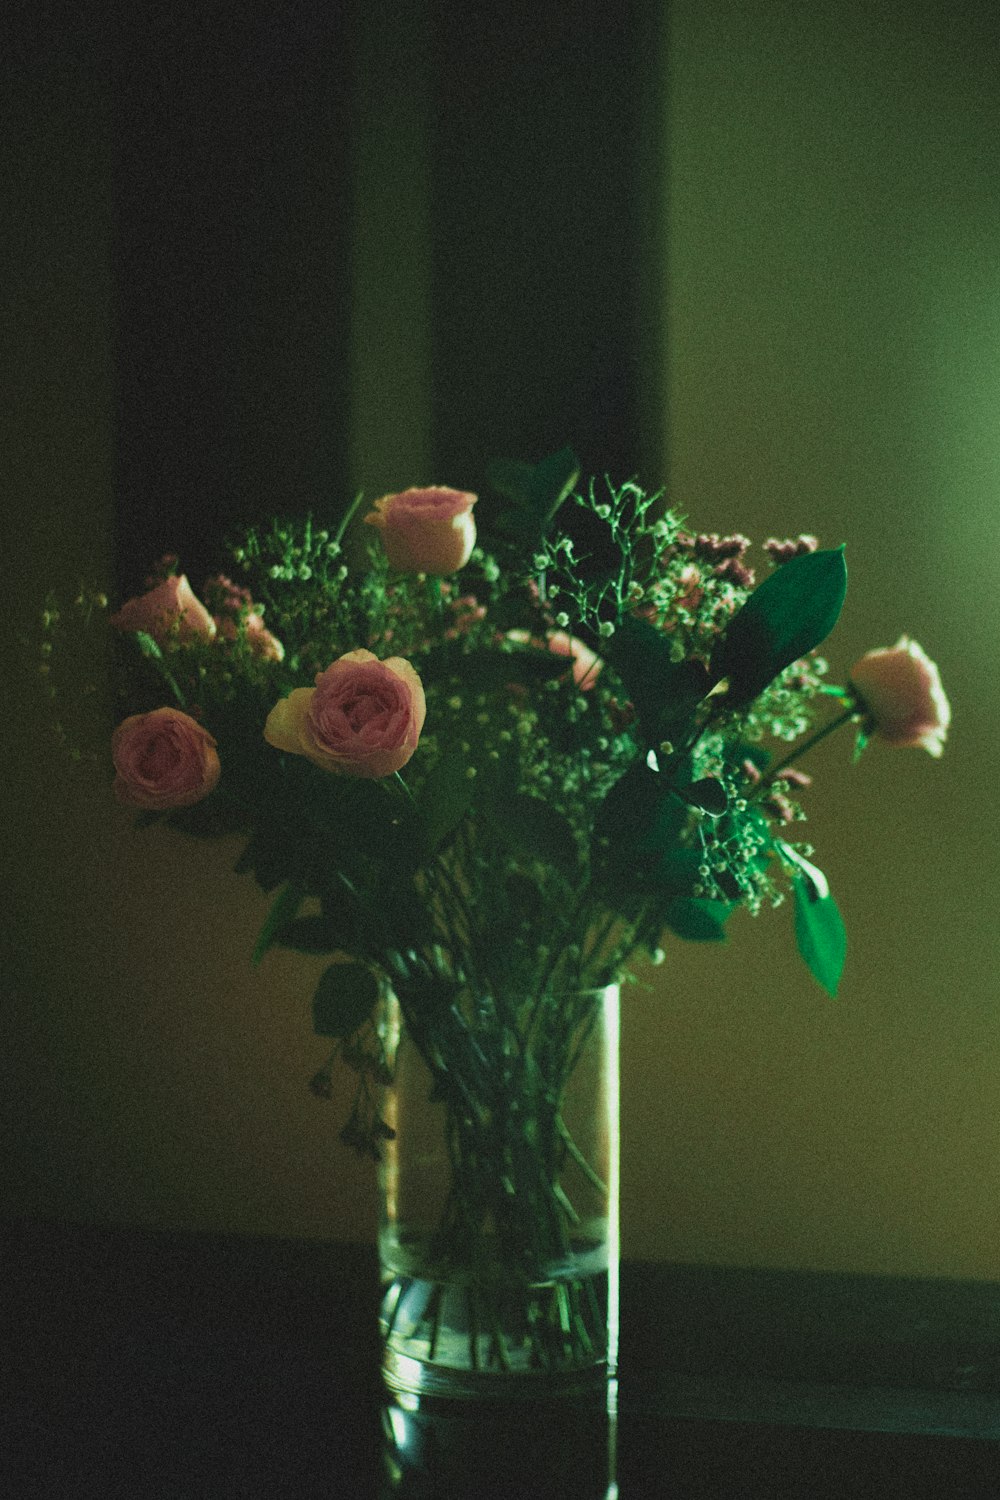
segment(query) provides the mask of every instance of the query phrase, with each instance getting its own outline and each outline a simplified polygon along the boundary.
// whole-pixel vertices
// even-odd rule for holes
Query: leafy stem
[[[862,715],[862,711],[853,699],[849,706],[840,714],[830,720],[799,745],[794,747],[763,776],[756,789],[758,795],[765,789],[771,785],[784,769],[838,729],[851,722],[856,722]]]

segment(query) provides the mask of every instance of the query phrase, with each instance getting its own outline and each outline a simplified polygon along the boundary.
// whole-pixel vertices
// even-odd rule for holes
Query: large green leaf
[[[757,588],[733,618],[711,658],[711,677],[716,681],[729,678],[728,706],[736,707],[750,702],[785,668],[818,646],[828,635],[838,619],[845,596],[847,577],[843,547],[802,554],[779,567]]]
[[[266,796],[261,796],[257,825],[235,868],[241,874],[252,870],[260,887],[268,891],[293,878],[310,894],[322,894],[341,873],[363,884],[374,852],[381,863],[402,874],[416,870],[423,856],[420,821],[412,805],[392,785],[328,774],[300,758],[286,757],[281,776]]]
[[[691,820],[691,812],[663,775],[653,771],[643,762],[636,762],[611,790],[598,812],[593,863],[595,883],[611,906],[633,917],[641,905],[652,901],[659,912],[674,898],[687,896],[696,880],[700,855],[681,840]]]
[[[799,952],[816,980],[832,998],[836,995],[846,956],[846,934],[843,922],[835,901],[829,893],[821,894],[815,882],[802,872],[793,876],[795,931]]]
[[[346,919],[340,921],[328,915],[310,914],[295,918],[281,927],[272,939],[271,946],[278,946],[304,953],[319,954],[353,950],[357,936],[357,926],[346,913]]]
[[[501,529],[533,540],[543,537],[556,512],[572,491],[579,478],[580,470],[579,461],[571,448],[565,447],[534,465],[510,460],[495,460],[487,466],[487,474],[491,484],[511,504],[501,523]]]
[[[282,887],[275,899],[263,924],[252,954],[252,962],[255,966],[260,963],[264,955],[274,943],[280,930],[295,918],[305,896],[304,888],[295,881],[290,881]]]
[[[428,854],[434,853],[454,831],[469,807],[472,799],[472,782],[467,773],[468,763],[459,746],[451,745],[444,752],[426,776],[416,799],[417,809],[422,822],[424,846]]]
[[[672,900],[664,911],[664,920],[667,927],[681,938],[692,941],[723,941],[727,938],[723,925],[734,909],[733,903],[699,898],[686,898]]]
[[[707,669],[695,660],[673,661],[670,638],[642,618],[628,617],[620,623],[613,636],[601,646],[602,653],[622,682],[637,713],[645,742],[655,746],[667,737],[681,738],[678,729],[691,715],[713,685]]]
[[[317,1035],[334,1038],[342,1038],[350,1035],[364,1023],[371,1013],[378,998],[380,986],[369,968],[357,963],[331,964],[321,977],[313,998],[313,1027]]]
[[[509,796],[492,797],[478,804],[495,831],[514,853],[552,866],[561,873],[571,877],[579,869],[580,853],[571,825],[550,803],[529,794],[516,793]]]
[[[700,808],[714,817],[719,817],[727,811],[728,797],[722,782],[714,777],[703,777],[696,781],[685,785],[678,785],[677,792],[690,805]]]

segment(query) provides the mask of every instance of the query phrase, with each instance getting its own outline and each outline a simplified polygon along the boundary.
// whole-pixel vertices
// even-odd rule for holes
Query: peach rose
[[[276,748],[306,757],[324,769],[358,777],[379,778],[392,774],[408,762],[416,749],[427,709],[421,680],[409,662],[399,656],[381,662],[369,651],[360,648],[341,657],[316,677],[316,687],[296,689],[276,704],[269,714],[264,731],[265,739]]]
[[[111,744],[112,756],[117,774],[113,788],[119,800],[131,806],[157,810],[186,807],[202,800],[213,790],[219,780],[220,766],[215,740],[207,730],[188,715],[170,706],[126,718],[113,732]]]
[[[476,527],[472,512],[477,495],[441,486],[413,488],[378,499],[363,521],[379,530],[390,566],[403,571],[441,575],[455,572],[468,562],[476,540]]]
[[[513,630],[506,633],[506,639],[520,645],[531,645],[540,650],[545,649],[572,662],[572,674],[574,683],[580,691],[585,692],[592,688],[603,665],[602,659],[583,642],[563,631],[553,631],[544,638],[535,638],[527,630]]]
[[[123,632],[144,631],[161,645],[172,639],[185,643],[199,638],[210,639],[216,635],[216,625],[207,609],[195,595],[185,575],[174,575],[167,578],[149,591],[126,602],[116,614],[110,617],[110,624]]]
[[[849,681],[869,718],[872,733],[892,747],[924,747],[936,757],[941,755],[951,717],[950,705],[943,690],[938,669],[917,643],[903,635],[894,647],[867,652],[851,669]]]

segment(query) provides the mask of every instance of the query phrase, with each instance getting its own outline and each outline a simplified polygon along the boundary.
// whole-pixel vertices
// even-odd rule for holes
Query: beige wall
[[[795,956],[786,911],[736,923],[727,950],[673,946],[665,966],[627,996],[623,1101],[625,1253],[660,1258],[1000,1277],[1000,1045],[992,913],[997,872],[991,799],[997,690],[992,600],[1000,470],[1000,195],[994,163],[998,121],[991,58],[969,22],[902,5],[894,28],[859,4],[833,8],[674,0],[667,136],[670,171],[666,418],[673,500],[709,530],[736,526],[759,538],[805,529],[848,544],[851,593],[830,659],[841,672],[863,650],[908,629],[940,659],[957,715],[946,760],[872,752],[854,769],[844,741],[817,754],[812,837],[846,915],[852,947],[839,1001],[812,988]],[[245,957],[267,901],[229,871],[235,850],[132,832],[97,773],[71,775],[48,744],[19,644],[8,636],[3,653],[14,706],[8,737],[3,1007],[0,1017],[4,1202],[8,1212],[296,1235],[367,1238],[374,1222],[370,1173],[335,1142],[346,1100],[320,1104],[305,1087],[325,1050],[309,1031],[309,963],[281,954],[253,972]],[[3,564],[14,619],[27,619],[52,575],[63,587],[109,566],[113,477],[105,103],[79,73],[56,120],[25,146],[11,281],[21,289],[11,494],[19,521]],[[376,430],[369,411],[358,412],[357,431]]]

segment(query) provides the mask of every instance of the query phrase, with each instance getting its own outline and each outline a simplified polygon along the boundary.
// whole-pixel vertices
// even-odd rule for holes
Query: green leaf
[[[134,632],[134,637],[142,655],[150,659],[157,660],[163,660],[163,652],[160,646],[150,634],[142,630]]]
[[[303,888],[294,881],[289,881],[279,892],[263,924],[252,954],[252,963],[256,966],[260,963],[264,955],[273,944],[279,930],[295,917],[305,894]]]
[[[333,953],[350,945],[347,924],[339,923],[325,915],[311,914],[296,918],[282,926],[272,939],[271,946],[279,946],[299,952],[311,954]]]
[[[816,884],[804,874],[797,873],[793,878],[795,929],[798,950],[816,980],[831,997],[835,997],[846,957],[846,933],[840,913],[832,896],[819,894]]]
[[[313,998],[313,1028],[317,1035],[333,1038],[341,1038],[351,1035],[367,1020],[378,998],[379,990],[378,982],[369,968],[359,963],[331,964],[321,977]]]
[[[571,825],[550,803],[528,794],[518,794],[491,799],[479,805],[495,830],[514,852],[550,865],[565,875],[572,876],[578,870],[580,859],[579,849]]]
[[[416,799],[417,810],[423,825],[423,839],[427,853],[432,854],[445,842],[458,825],[468,809],[472,799],[472,783],[467,774],[468,762],[457,745],[448,747],[427,775]]]
[[[724,924],[734,908],[733,903],[699,898],[682,898],[670,902],[664,912],[664,922],[677,936],[690,941],[726,941]]]
[[[727,812],[728,800],[724,785],[715,777],[705,777],[689,785],[676,788],[679,793],[689,805],[698,807],[712,815],[718,817]]]
[[[822,899],[829,896],[829,885],[823,872],[790,844],[779,838],[774,838],[772,842],[774,848],[785,862],[794,866],[792,876],[799,875],[805,878],[816,899]]]
[[[711,675],[714,680],[729,678],[728,708],[749,703],[785,668],[818,646],[828,635],[838,619],[845,596],[847,577],[843,547],[804,554],[777,568],[749,597],[730,623],[725,636],[711,657]]]
[[[696,881],[700,855],[681,841],[691,819],[690,810],[663,775],[653,771],[643,762],[636,762],[611,790],[598,810],[595,829],[596,839],[592,858],[595,882],[610,905],[632,917],[645,900],[654,900],[658,911],[673,898],[687,895]]]
[[[597,813],[596,830],[599,837],[608,839],[610,849],[620,851],[630,865],[638,855],[661,857],[677,847],[681,833],[688,823],[690,815],[686,806],[663,775],[650,769],[643,761],[636,761],[609,791]]]
[[[668,737],[683,738],[674,727],[686,721],[713,685],[706,667],[696,660],[673,661],[670,639],[648,621],[635,617],[626,617],[617,627],[615,633],[602,647],[602,653],[622,682],[638,716],[645,743],[656,746]]]
[[[487,476],[493,487],[511,503],[513,509],[505,515],[501,524],[502,529],[533,539],[539,539],[544,535],[556,512],[573,490],[579,478],[580,470],[579,462],[571,448],[565,447],[535,465],[509,460],[497,460],[487,465]]]

